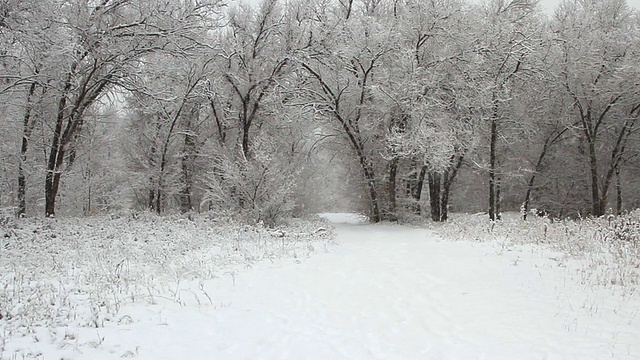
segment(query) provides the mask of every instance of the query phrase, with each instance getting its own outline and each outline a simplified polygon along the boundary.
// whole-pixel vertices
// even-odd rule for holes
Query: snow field
[[[88,349],[100,347],[105,339],[99,333],[113,325],[121,326],[133,322],[133,318],[121,310],[132,303],[144,306],[167,302],[182,306],[214,306],[203,285],[206,280],[218,277],[234,278],[238,272],[261,260],[274,261],[285,258],[298,261],[316,251],[327,251],[333,240],[332,229],[321,219],[294,222],[284,231],[241,225],[229,219],[222,221],[199,216],[192,221],[183,218],[159,217],[144,213],[111,218],[107,217],[37,221],[19,221],[2,228],[4,244],[0,251],[0,359],[47,358],[74,358]]]
[[[189,279],[164,283],[165,296],[145,301],[125,302],[113,317],[96,328],[71,324],[64,326],[34,327],[24,336],[14,336],[5,345],[4,358],[85,359],[111,359],[123,357],[144,359],[520,359],[640,359],[640,297],[622,285],[597,285],[578,275],[584,259],[545,246],[515,242],[503,237],[488,237],[483,241],[446,241],[429,230],[406,226],[362,224],[361,217],[344,214],[327,215],[336,225],[339,245],[330,251],[315,251],[301,256],[264,257],[249,267],[208,279]],[[304,241],[298,252],[310,245]],[[317,250],[323,242],[313,242]]]

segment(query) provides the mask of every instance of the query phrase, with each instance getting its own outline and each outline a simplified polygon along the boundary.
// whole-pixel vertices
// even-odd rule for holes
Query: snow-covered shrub
[[[315,218],[291,220],[285,227],[273,230],[260,226],[250,226],[229,218],[220,219],[209,215],[191,215],[192,220],[177,216],[160,217],[146,212],[77,219],[18,219],[9,242],[0,251],[0,327],[10,335],[25,334],[35,327],[54,327],[71,325],[83,327],[102,327],[106,322],[118,321],[118,312],[124,304],[141,301],[150,302],[166,299],[180,303],[195,297],[199,303],[210,304],[209,294],[185,295],[190,289],[180,284],[232,275],[257,261],[284,258],[304,259],[316,251],[326,250],[334,237],[333,231],[325,220]]]
[[[608,237],[610,241],[629,243],[630,246],[640,247],[640,209],[625,216],[613,217],[610,218],[610,223]]]
[[[296,205],[293,198],[298,170],[296,166],[273,158],[266,153],[259,157],[250,161],[246,160],[237,161],[221,156],[217,159],[218,167],[209,174],[206,180],[207,190],[204,201],[210,208],[218,210],[230,210],[243,216],[248,223],[262,223],[270,227],[274,227],[290,216]]]
[[[577,275],[582,282],[599,286],[620,286],[632,292],[640,288],[640,210],[623,216],[554,221],[544,218],[531,218],[527,221],[507,216],[503,221],[491,222],[484,216],[455,216],[453,220],[437,227],[437,231],[442,237],[453,240],[492,241],[498,240],[511,244],[535,244],[549,247],[553,250],[562,252],[579,263],[580,270]]]

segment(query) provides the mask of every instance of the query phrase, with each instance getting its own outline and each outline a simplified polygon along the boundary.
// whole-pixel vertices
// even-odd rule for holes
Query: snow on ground
[[[134,303],[121,307],[117,319],[99,328],[68,328],[44,329],[24,337],[12,338],[5,346],[4,358],[14,359],[11,354],[18,349],[31,349],[34,358],[53,359],[110,359],[124,357],[142,359],[530,359],[640,359],[640,300],[638,295],[623,297],[611,289],[588,287],[573,279],[571,260],[557,261],[559,255],[535,246],[508,245],[501,241],[480,243],[442,241],[429,230],[393,225],[363,225],[361,216],[339,214],[326,216],[336,223],[339,245],[330,252],[319,252],[302,261],[289,259],[261,262],[234,275],[191,284],[193,293],[207,294],[211,301],[205,304],[184,298],[180,303],[160,298],[152,305]],[[52,334],[58,340],[52,344]]]
[[[364,215],[352,213],[322,213],[321,216],[329,221],[334,224],[366,224],[369,218]]]

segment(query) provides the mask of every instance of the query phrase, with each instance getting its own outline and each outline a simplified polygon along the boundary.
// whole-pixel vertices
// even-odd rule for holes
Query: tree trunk
[[[371,222],[377,223],[381,221],[381,216],[380,212],[378,194],[375,185],[375,173],[372,165],[364,153],[364,147],[358,135],[358,139],[351,131],[346,131],[358,156],[360,165],[361,165],[367,186],[371,202]],[[344,122],[345,129],[347,129]]]
[[[497,211],[496,210],[496,163],[497,125],[497,114],[495,114],[491,119],[490,149],[490,156],[489,179],[489,216],[492,221],[496,220]]]
[[[416,161],[412,161],[409,167],[412,168],[416,168],[415,171],[410,172],[409,174],[403,181],[404,196],[414,201],[415,197],[415,188],[417,187],[418,177],[417,166],[418,166]],[[415,207],[408,203],[410,207],[409,206],[409,210],[415,211]]]
[[[441,205],[440,214],[440,222],[444,222],[448,220],[448,205],[450,194],[450,184],[446,185],[448,182],[448,174],[446,171],[445,174],[443,178],[443,187],[441,196],[440,207]]]
[[[430,200],[431,220],[438,223],[441,219],[441,175],[436,171],[428,171],[428,179]]]
[[[375,173],[372,165],[366,156],[364,150],[362,143],[359,140],[354,133],[353,134],[344,122],[343,125],[347,135],[357,155],[359,163],[363,172],[364,178],[371,203],[370,201],[371,222],[377,223],[381,221],[381,217],[378,194],[375,184]]]
[[[495,194],[496,198],[495,209],[495,219],[500,220],[501,220],[501,180],[498,176],[498,178],[496,182],[496,190]]]
[[[185,106],[186,98],[189,94],[189,92],[187,92],[180,103],[178,108],[173,115],[166,137],[163,144],[160,156],[158,179],[158,185],[156,195],[156,201],[155,210],[159,215],[162,211],[162,202],[165,171],[169,161],[168,156],[169,146],[177,124],[181,116],[182,111]]]
[[[449,203],[451,187],[456,177],[458,172],[462,165],[464,158],[464,153],[458,155],[452,155],[451,162],[452,166],[444,171],[442,185],[443,183],[440,205],[441,208],[440,213],[440,221],[448,221],[448,203]]]
[[[521,210],[523,219],[526,222],[529,210],[531,196],[534,187],[536,176],[540,170],[544,156],[546,156],[547,144],[546,142],[536,164],[533,174],[530,177],[527,185],[527,189]]]
[[[250,147],[249,138],[250,125],[249,123],[245,121],[243,126],[242,141],[242,148],[243,154],[246,160],[249,160],[250,152],[250,150],[249,145]]]
[[[33,121],[31,120],[32,98],[36,89],[36,84],[34,81],[30,87],[27,97],[25,111],[23,119],[23,134],[21,144],[20,157],[18,167],[18,202],[17,217],[23,217],[26,213],[26,176],[24,172],[24,168],[27,157],[28,148],[30,135],[33,129]]]
[[[526,221],[528,216],[530,201],[532,191],[534,183],[535,177],[535,175],[532,175],[528,183],[527,189],[521,210],[523,220]]]
[[[55,205],[59,187],[61,174],[55,170],[49,170],[45,179],[45,215],[48,217],[55,217]]]
[[[371,209],[372,213],[371,222],[377,223],[381,221],[381,217],[378,198],[377,191],[375,187],[375,178],[372,166],[369,164],[365,163],[366,159],[361,159],[361,161],[371,201]]]
[[[606,203],[606,197],[603,199],[601,199],[599,189],[599,181],[597,163],[597,158],[596,149],[594,141],[590,140],[588,141],[589,159],[591,182],[592,210],[592,216],[597,217],[604,215],[604,207]]]
[[[157,158],[158,151],[158,147],[157,143],[160,138],[162,127],[162,117],[157,115],[155,127],[155,131],[154,135],[151,139],[150,150],[148,158],[148,168],[153,172],[149,175],[148,182],[149,189],[148,192],[148,199],[146,209],[153,212],[157,211],[156,208],[156,196],[159,189],[157,189],[157,182],[153,173],[157,170],[156,167],[158,163]]]
[[[87,202],[83,207],[83,213],[87,216],[91,214],[92,210],[92,178],[91,169],[87,168],[83,177],[83,178],[87,183],[88,186],[87,191]]]
[[[622,206],[623,202],[622,193],[622,188],[620,174],[620,169],[616,167],[615,175],[616,173],[616,210],[615,214],[619,217],[622,213]]]
[[[162,212],[162,197],[161,184],[160,184],[156,194],[155,205],[155,209],[157,214],[161,214]]]
[[[181,161],[183,180],[183,187],[180,194],[180,207],[181,213],[185,213],[191,211],[193,207],[192,202],[193,175],[194,161],[196,149],[196,143],[195,134],[194,136],[190,127],[185,134],[183,150],[183,155]],[[188,119],[189,123],[190,126],[190,119]]]
[[[26,214],[26,177],[24,173],[24,163],[26,160],[26,150],[27,146],[24,144],[28,142],[23,138],[23,144],[21,152],[21,156],[18,169],[18,202],[17,217],[24,217]]]
[[[338,119],[342,126],[352,146],[356,153],[363,172],[367,188],[370,198],[371,221],[377,223],[381,221],[381,216],[378,195],[375,185],[375,173],[372,164],[365,154],[363,142],[358,133],[352,130],[344,119],[342,119],[338,113],[333,113]]]
[[[362,142],[349,128],[341,119],[341,122],[351,143],[353,148],[356,152],[363,174],[370,200],[371,222],[377,223],[381,221],[381,216],[379,204],[378,193],[375,184],[375,173],[372,164],[365,154]]]
[[[59,187],[60,177],[60,167],[64,158],[65,149],[62,145],[62,130],[65,117],[65,111],[67,103],[66,90],[60,97],[57,111],[56,124],[50,148],[49,157],[47,164],[47,171],[45,179],[45,217],[51,217],[55,216],[55,203]],[[70,83],[67,84],[70,88]]]
[[[47,173],[45,179],[45,215],[52,218],[55,214],[55,203],[59,188],[62,171],[66,153],[69,149],[73,140],[83,123],[82,119],[84,115],[85,110],[94,103],[110,82],[107,77],[90,88],[86,87],[92,77],[85,78],[76,99],[73,103],[68,104],[68,97],[71,92],[73,84],[73,80],[78,63],[74,63],[68,73],[64,88],[60,95],[58,103],[56,119],[56,124],[50,148],[49,159],[47,163]],[[67,122],[63,132],[63,124],[66,119]]]
[[[411,195],[413,199],[414,204],[412,205],[414,206],[413,210],[416,215],[421,215],[421,204],[420,206],[421,197],[424,185],[424,180],[427,175],[427,166],[422,166],[415,180],[415,183],[411,183]]]
[[[155,211],[155,189],[150,189],[148,193],[148,198],[147,209],[151,211]]]
[[[389,164],[389,181],[388,185],[389,189],[388,189],[390,204],[390,219],[397,222],[397,180],[398,158],[393,157]]]

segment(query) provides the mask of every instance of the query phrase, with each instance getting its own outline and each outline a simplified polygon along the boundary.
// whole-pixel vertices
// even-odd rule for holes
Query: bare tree
[[[124,80],[129,75],[134,73],[143,56],[159,51],[186,51],[200,45],[193,31],[207,25],[203,21],[218,4],[207,2],[186,6],[150,1],[121,1],[107,0],[96,4],[84,3],[72,3],[61,8],[55,0],[51,0],[47,9],[58,19],[49,31],[45,41],[50,41],[47,50],[49,65],[46,75],[52,82],[50,94],[56,98],[53,114],[52,134],[49,147],[45,185],[45,214],[52,217],[55,213],[55,204],[62,174],[66,165],[73,162],[73,144],[83,126],[86,111]]]
[[[477,29],[475,52],[479,67],[475,76],[487,89],[486,100],[486,115],[489,125],[489,162],[488,166],[489,184],[489,219],[494,220],[499,218],[499,191],[500,183],[498,175],[499,162],[498,145],[500,136],[501,126],[508,115],[507,106],[511,98],[510,91],[510,83],[516,78],[530,75],[535,69],[528,64],[530,55],[535,52],[540,36],[536,21],[534,1],[520,0],[507,1],[497,0],[485,3],[478,10],[485,14]]]
[[[237,117],[240,125],[242,153],[245,159],[250,159],[251,151],[250,132],[254,126],[259,126],[260,107],[268,94],[276,85],[279,79],[283,76],[288,59],[285,49],[277,44],[283,42],[281,35],[283,24],[283,15],[276,0],[264,0],[254,14],[252,9],[240,8],[230,16],[230,31],[223,40],[223,49],[227,64],[227,68],[223,76],[232,90],[233,106],[237,106]]]
[[[329,27],[316,30],[325,36],[321,38],[312,38],[312,45],[297,57],[304,79],[300,86],[299,99],[304,105],[313,109],[318,115],[328,117],[345,139],[354,152],[361,169],[369,198],[371,220],[376,223],[382,219],[375,166],[368,145],[370,132],[366,131],[380,123],[380,116],[369,112],[367,108],[371,103],[376,73],[383,62],[384,57],[390,53],[394,47],[384,29],[365,17],[352,17],[347,20],[333,19],[335,25],[320,25]]]
[[[616,0],[609,0],[600,2],[564,2],[556,13],[554,21],[554,31],[557,35],[557,45],[563,61],[558,74],[566,92],[573,100],[571,108],[578,123],[578,137],[583,145],[582,149],[588,166],[591,192],[591,214],[596,217],[605,214],[608,201],[608,195],[616,173],[622,165],[628,143],[632,136],[638,131],[640,110],[637,64],[639,58],[636,50],[639,43],[640,30],[637,23],[633,19],[633,11],[629,9],[624,1]]]

